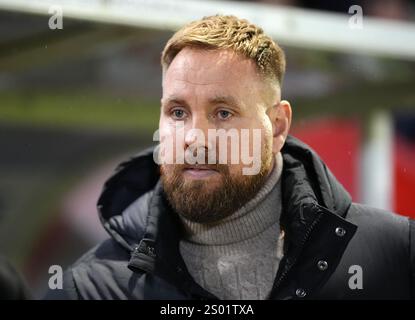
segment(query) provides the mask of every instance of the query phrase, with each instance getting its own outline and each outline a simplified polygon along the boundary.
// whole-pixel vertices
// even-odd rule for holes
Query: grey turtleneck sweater
[[[282,170],[282,157],[279,152],[276,156],[275,165],[266,182],[254,198],[230,216],[214,224],[201,224],[192,222],[180,216],[185,228],[185,237],[180,242],[180,252],[190,273],[197,283],[220,299],[266,299],[270,293],[282,255],[283,237],[283,232],[280,232],[279,221],[281,210],[281,187],[280,178]]]

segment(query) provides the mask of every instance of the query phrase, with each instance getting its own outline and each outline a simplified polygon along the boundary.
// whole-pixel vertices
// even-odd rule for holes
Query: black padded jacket
[[[282,150],[284,164],[282,177],[283,209],[280,222],[285,231],[284,252],[269,299],[413,299],[415,295],[415,224],[413,220],[393,213],[353,203],[349,195],[314,151],[296,138],[289,136]],[[63,290],[50,291],[45,298],[55,299],[217,299],[213,295],[202,288],[193,280],[187,270],[178,248],[182,230],[176,215],[171,209],[165,198],[159,179],[159,170],[153,159],[153,149],[150,148],[120,165],[113,176],[107,181],[98,202],[98,209],[102,223],[110,237],[82,257],[65,272]],[[134,201],[139,201],[139,211],[127,214],[126,208]]]

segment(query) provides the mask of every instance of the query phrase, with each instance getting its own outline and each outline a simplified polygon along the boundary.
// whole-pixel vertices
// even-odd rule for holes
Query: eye
[[[218,112],[218,116],[221,120],[225,120],[231,117],[232,116],[231,112],[230,112],[226,110],[221,110]]]
[[[185,116],[185,111],[181,109],[175,109],[171,111],[171,114],[173,118],[179,120],[179,119],[183,119]]]

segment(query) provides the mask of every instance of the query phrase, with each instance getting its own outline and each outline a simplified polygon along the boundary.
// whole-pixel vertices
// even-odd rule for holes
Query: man
[[[52,294],[48,298],[75,299],[394,299],[411,299],[415,293],[415,225],[413,221],[395,214],[353,203],[349,195],[315,153],[308,146],[288,135],[292,113],[290,103],[281,99],[281,86],[285,68],[285,59],[282,49],[259,28],[245,20],[230,16],[212,16],[186,25],[169,40],[162,54],[163,90],[159,127],[160,149],[150,149],[121,164],[106,183],[98,204],[100,219],[111,237],[86,254],[66,272],[63,290]],[[213,131],[227,134],[233,130],[238,139],[227,141],[221,151],[216,143],[221,135],[208,135]],[[230,161],[235,154],[243,157],[243,148],[251,156],[253,172],[246,172],[247,164],[240,161]],[[232,143],[241,143],[235,150]],[[243,139],[244,132],[250,133]]]

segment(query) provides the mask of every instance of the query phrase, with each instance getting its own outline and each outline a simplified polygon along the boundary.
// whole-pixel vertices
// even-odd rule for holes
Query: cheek
[[[183,145],[184,139],[184,130],[183,126],[177,126],[177,123],[171,123],[168,121],[161,120],[160,122],[159,129],[159,138],[160,142],[168,144],[174,144],[175,148],[176,144]]]
[[[264,137],[268,138],[273,136],[273,126],[268,116],[268,115],[265,114],[261,122],[261,126],[263,130]]]
[[[250,130],[249,135],[249,140],[250,152],[259,152],[262,154],[272,147],[273,141],[273,130],[272,125],[267,116],[264,120],[258,121],[256,125]]]
[[[264,130],[263,132],[262,139],[263,143],[262,144],[263,148],[265,148],[272,149],[273,143],[273,133],[272,128],[269,130]]]
[[[181,164],[183,163],[181,150],[183,149],[183,139],[180,139],[180,134],[183,130],[175,126],[161,120],[159,128],[159,138],[160,146],[159,151],[161,162],[166,165],[177,164]]]
[[[273,127],[271,122],[268,116],[265,116],[261,124],[262,126],[262,136],[261,134],[262,144],[263,148],[272,148],[273,142]]]
[[[241,164],[233,164],[228,166],[229,174],[229,176],[233,177],[237,177],[242,176],[242,168],[245,166]]]

